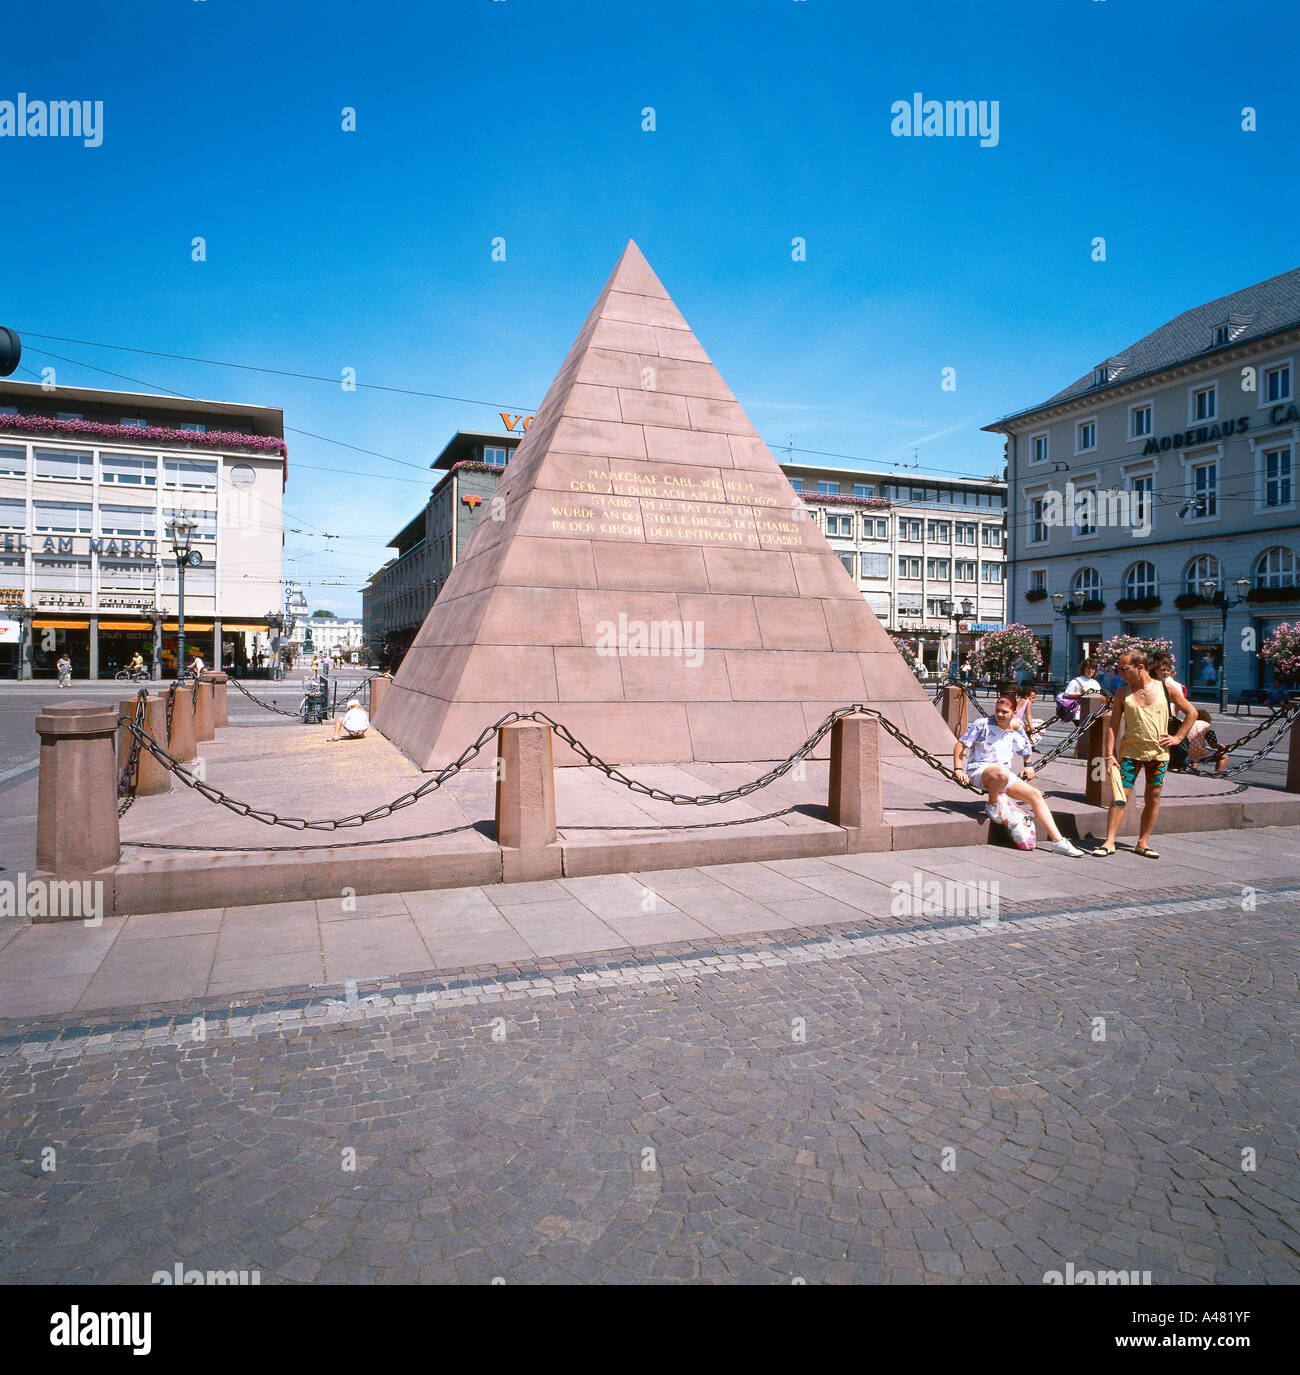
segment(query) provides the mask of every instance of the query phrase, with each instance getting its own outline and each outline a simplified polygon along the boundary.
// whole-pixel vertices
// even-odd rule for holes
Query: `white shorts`
[[[982,777],[985,770],[992,767],[1001,767],[993,761],[988,761],[984,763],[967,766],[967,772],[972,784],[977,788],[984,788]],[[1013,772],[1008,768],[1008,773]]]

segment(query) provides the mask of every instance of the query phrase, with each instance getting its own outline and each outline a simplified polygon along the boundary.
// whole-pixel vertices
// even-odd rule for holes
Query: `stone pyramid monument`
[[[452,761],[487,726],[511,709],[545,711],[611,764],[784,759],[836,707],[858,701],[876,705],[927,749],[948,755],[953,738],[634,242],[629,242],[471,536],[376,714],[376,727],[426,771]],[[581,762],[557,741],[556,763]],[[885,736],[890,755],[902,748]]]

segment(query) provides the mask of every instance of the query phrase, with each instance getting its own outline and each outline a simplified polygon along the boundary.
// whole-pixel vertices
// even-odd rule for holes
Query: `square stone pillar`
[[[1289,746],[1287,776],[1285,788],[1287,792],[1300,793],[1300,720],[1292,725],[1289,735]]]
[[[194,718],[194,731],[196,743],[215,739],[213,688],[206,670],[198,682],[198,690],[196,694],[192,686],[188,687],[188,694],[191,700]]]
[[[213,723],[216,728],[228,727],[228,712],[227,693],[228,675],[224,672],[207,671],[203,677],[212,685]]]
[[[88,677],[92,682],[100,677],[99,667],[98,618],[93,616],[89,619],[88,642]]]
[[[39,883],[105,882],[109,895],[97,905],[100,913],[111,911],[112,870],[120,858],[116,787],[117,778],[115,740],[118,712],[114,705],[83,701],[46,706],[36,718],[35,728],[40,738],[37,826],[37,867],[35,877]],[[45,915],[35,920],[48,921],[83,918],[80,903],[72,910],[65,909],[51,889]]]
[[[386,694],[392,683],[391,677],[384,675],[372,677],[369,681],[369,692],[370,696],[369,709],[369,714],[373,722],[377,712],[383,701]]]
[[[859,714],[839,718],[832,728],[831,737],[828,818],[831,824],[845,829],[849,835],[848,847],[851,851],[888,850],[891,845],[890,830],[884,821],[880,769],[880,725],[874,717]]]
[[[1080,699],[1080,721],[1085,720],[1100,707],[1106,704],[1107,700],[1103,694],[1087,694]],[[1073,758],[1087,760],[1088,732],[1084,731],[1075,743],[1073,751]]]
[[[960,686],[944,686],[941,711],[945,722],[953,732],[954,738],[958,738],[965,732],[968,722],[968,699]]]
[[[542,722],[516,722],[499,729],[495,810],[495,835],[502,852],[503,880],[509,882],[560,876],[562,872],[562,856],[557,834],[552,729]]]
[[[1106,729],[1110,717],[1108,713],[1095,721],[1084,734],[1086,782],[1084,794],[1087,805],[1102,807],[1109,807],[1113,797],[1111,782],[1103,763],[1105,748]]]
[[[183,762],[191,761],[198,756],[192,700],[192,687],[183,684],[176,692],[169,741],[164,746],[174,758]],[[164,693],[162,697],[165,711],[168,694]]]

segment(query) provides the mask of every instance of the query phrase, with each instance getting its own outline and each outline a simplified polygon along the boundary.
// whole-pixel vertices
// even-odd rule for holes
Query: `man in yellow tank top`
[[[1196,715],[1179,687],[1167,680],[1163,686],[1149,675],[1147,656],[1139,651],[1122,654],[1116,666],[1126,685],[1115,695],[1107,725],[1104,766],[1109,770],[1118,766],[1126,796],[1125,801],[1115,802],[1109,807],[1105,845],[1091,852],[1099,858],[1113,855],[1126,801],[1134,789],[1139,769],[1145,774],[1144,802],[1135,854],[1157,860],[1160,855],[1149,846],[1160,805],[1161,793],[1169,758],[1169,747],[1184,740]],[[1169,734],[1170,704],[1185,718],[1177,734]],[[1115,743],[1123,726],[1118,752]]]

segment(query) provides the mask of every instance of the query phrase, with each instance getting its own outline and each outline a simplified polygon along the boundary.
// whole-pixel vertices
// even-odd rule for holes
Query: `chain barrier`
[[[1270,725],[1276,725],[1276,732],[1261,748],[1242,761],[1222,771],[1207,776],[1218,778],[1224,778],[1232,776],[1254,766],[1269,756],[1281,740],[1288,728],[1294,728],[1300,720],[1300,700],[1293,704],[1279,709],[1274,715],[1264,720],[1259,726],[1237,741],[1226,747],[1228,752],[1236,750],[1259,734]]]
[[[194,686],[193,686],[191,706],[193,711],[197,712],[197,705],[200,688],[200,679],[196,674],[193,679]]]
[[[171,744],[175,700],[179,684],[173,683],[168,687],[166,707],[166,729],[167,745]]]
[[[127,762],[119,777],[117,786],[118,812],[119,820],[135,801],[134,785],[141,744],[139,736],[133,731]],[[148,689],[143,688],[138,690],[134,725],[142,730],[145,720]]]
[[[232,675],[228,680],[246,697],[262,708],[276,713],[291,719],[299,720],[299,713],[295,711],[291,712],[280,708],[272,702],[271,704],[261,700],[244,687],[240,680]]]

